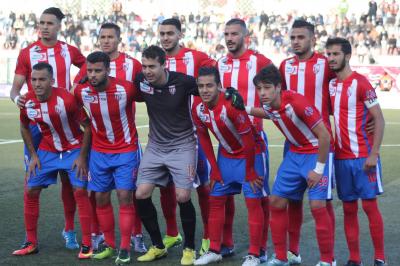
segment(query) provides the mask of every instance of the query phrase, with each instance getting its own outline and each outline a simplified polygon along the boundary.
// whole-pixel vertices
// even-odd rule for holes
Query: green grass
[[[0,144],[0,255],[0,265],[114,265],[113,260],[100,261],[77,261],[77,252],[66,250],[60,233],[63,227],[63,213],[59,185],[53,186],[44,191],[41,196],[41,209],[39,225],[40,254],[21,258],[12,257],[10,253],[22,243],[24,236],[23,209],[23,143],[13,143],[11,144]],[[400,238],[398,227],[400,223],[399,200],[400,183],[398,176],[400,171],[399,162],[400,146],[384,146],[381,153],[385,188],[386,192],[380,199],[380,205],[385,222],[386,244],[386,251],[389,262],[393,265],[400,265],[400,256],[398,250],[398,245]],[[236,211],[234,227],[234,237],[236,244],[237,255],[224,261],[222,265],[241,265],[241,259],[246,253],[248,239],[247,234],[246,210],[244,205],[242,196],[236,196]],[[18,110],[8,99],[0,99],[0,142],[5,139],[10,140],[20,139],[19,131]],[[301,253],[304,261],[303,265],[312,266],[316,264],[318,259],[318,251],[315,238],[314,225],[307,206],[306,209],[301,241]],[[283,138],[271,123],[266,120],[265,129],[269,137],[270,146],[270,182],[272,183],[278,166],[282,158],[282,148]],[[385,110],[384,114],[387,123],[383,145],[400,145],[400,110]],[[336,256],[340,266],[347,260],[348,253],[343,231],[343,221],[341,203],[335,199],[334,203],[337,217],[336,238]],[[360,233],[362,255],[365,265],[372,265],[373,251],[368,231],[368,223],[365,215],[360,211],[361,235]],[[148,264],[149,265],[178,265],[181,254],[181,248],[173,248],[166,259]],[[139,104],[137,110],[136,122],[137,126],[147,125],[147,114],[144,106]],[[200,245],[202,229],[199,209],[197,208],[198,219],[196,244]],[[139,128],[140,139],[142,143],[147,143],[148,128]],[[162,231],[164,232],[164,224],[161,213],[159,212],[159,219]],[[158,191],[153,198],[159,210]],[[194,192],[193,198],[197,207],[196,197]],[[147,235],[146,239],[148,244],[150,239]],[[76,225],[79,230],[78,222],[76,218]],[[272,253],[271,247],[268,254]],[[137,254],[132,254],[135,259]],[[139,264],[136,260],[133,264]]]

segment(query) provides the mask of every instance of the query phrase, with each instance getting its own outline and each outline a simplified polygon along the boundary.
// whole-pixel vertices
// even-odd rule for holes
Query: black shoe
[[[357,263],[353,261],[349,260],[344,266],[363,266],[363,263],[362,262],[358,263]]]
[[[376,259],[374,262],[374,266],[387,266],[386,262],[382,260]]]

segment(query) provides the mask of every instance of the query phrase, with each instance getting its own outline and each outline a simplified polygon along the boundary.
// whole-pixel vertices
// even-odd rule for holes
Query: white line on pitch
[[[24,142],[21,140],[8,140],[10,141],[6,141],[0,142],[0,145],[8,144],[19,143]]]

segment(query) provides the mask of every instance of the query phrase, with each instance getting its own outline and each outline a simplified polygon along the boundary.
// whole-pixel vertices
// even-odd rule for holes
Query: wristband
[[[13,100],[13,101],[17,106],[18,104],[18,100],[20,97],[20,95],[17,95]]]
[[[245,110],[247,114],[250,114],[251,112],[252,107],[250,106],[245,106]]]
[[[325,163],[321,163],[317,161],[316,165],[313,171],[316,173],[321,175],[322,174],[323,174],[325,166]]]

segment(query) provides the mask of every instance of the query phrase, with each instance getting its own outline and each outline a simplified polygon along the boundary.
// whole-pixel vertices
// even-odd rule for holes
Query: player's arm
[[[312,129],[313,134],[318,138],[318,155],[316,164],[315,169],[309,172],[307,181],[309,188],[311,188],[318,184],[321,178],[325,168],[325,164],[327,160],[329,151],[330,143],[330,135],[325,125],[321,119]]]
[[[20,95],[20,92],[26,80],[26,76],[19,74],[15,74],[13,82],[10,93],[10,97],[13,102],[20,108],[22,108],[24,105],[26,100],[25,99],[25,95]]]
[[[88,173],[88,163],[87,165],[89,151],[91,143],[91,136],[92,138],[90,124],[89,118],[86,115],[85,111],[82,108],[82,112],[81,116],[84,116],[80,123],[83,131],[83,137],[79,155],[77,159],[75,160],[74,161],[72,165],[72,169],[76,169],[77,177],[79,178],[83,178],[87,177]]]
[[[269,116],[268,116],[263,108],[257,107],[246,106],[245,109],[248,115],[255,116],[255,117],[269,119]]]
[[[384,132],[385,122],[382,111],[379,104],[375,104],[375,105],[369,108],[368,110],[374,124],[373,137],[373,145],[370,153],[366,161],[364,166],[364,170],[367,171],[372,168],[376,167],[378,156],[379,158],[379,153],[383,138]]]

